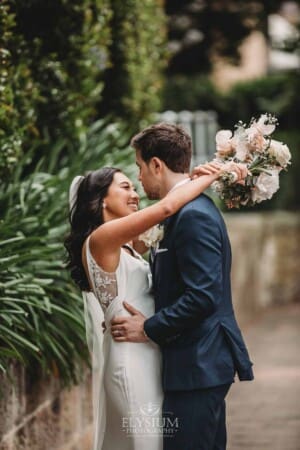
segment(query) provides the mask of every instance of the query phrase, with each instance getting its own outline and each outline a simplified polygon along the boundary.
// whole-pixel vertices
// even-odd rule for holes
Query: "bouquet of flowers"
[[[275,192],[279,189],[279,172],[283,169],[287,169],[291,159],[291,155],[287,145],[272,139],[272,135],[277,125],[277,119],[273,116],[267,113],[262,115],[258,120],[252,119],[248,126],[240,121],[235,127],[234,134],[229,130],[220,130],[216,135],[216,157],[215,161],[225,165],[226,169],[220,179],[214,183],[213,187],[229,208],[238,208],[245,205],[250,206],[271,198]],[[248,174],[246,178],[236,184],[235,174],[230,171],[230,163],[240,163],[245,164],[248,170]]]

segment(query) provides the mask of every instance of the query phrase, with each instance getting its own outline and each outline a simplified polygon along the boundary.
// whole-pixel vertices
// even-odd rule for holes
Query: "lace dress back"
[[[93,257],[90,250],[89,243],[89,236],[86,243],[87,251],[87,256],[91,281],[93,290],[100,303],[104,313],[110,304],[116,297],[118,295],[117,280],[116,272],[107,272],[102,269],[96,262]]]

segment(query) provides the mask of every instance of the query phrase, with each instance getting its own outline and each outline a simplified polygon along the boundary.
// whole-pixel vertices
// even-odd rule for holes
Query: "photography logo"
[[[122,424],[121,422],[122,431],[128,436],[135,434],[135,435],[152,436],[162,435],[171,437],[178,431],[179,425],[179,419],[171,413],[165,413],[163,418],[162,416],[161,405],[149,402],[148,403],[141,405],[136,409],[130,412],[128,416],[122,418]]]

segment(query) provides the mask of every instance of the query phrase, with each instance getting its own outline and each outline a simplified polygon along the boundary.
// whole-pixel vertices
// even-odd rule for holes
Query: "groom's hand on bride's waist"
[[[126,302],[123,302],[124,308],[132,315],[127,317],[123,316],[116,316],[112,319],[110,328],[113,339],[117,342],[146,342],[150,339],[146,335],[144,331],[144,323],[146,318],[140,311],[136,309],[131,305]]]

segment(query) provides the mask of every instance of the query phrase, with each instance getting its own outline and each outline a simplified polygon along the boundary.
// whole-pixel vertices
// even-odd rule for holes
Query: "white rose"
[[[216,135],[215,139],[216,141],[217,156],[222,158],[223,157],[232,153],[234,149],[233,150],[231,138],[232,138],[232,132],[229,130],[220,130]]]
[[[263,136],[267,136],[271,134],[272,134],[276,127],[276,125],[274,124],[269,124],[267,123],[269,118],[267,114],[262,114],[258,121],[254,121],[249,128],[245,129],[248,136],[250,142],[251,142],[256,139],[257,139],[258,135]]]
[[[289,148],[284,144],[276,140],[271,140],[270,147],[268,151],[271,156],[275,157],[276,161],[280,164],[281,167],[285,168],[289,163],[291,159],[291,154]]]
[[[256,124],[256,126],[260,133],[265,136],[268,135],[272,134],[276,127],[276,125],[274,124],[266,124],[267,121],[268,123],[269,116],[268,118],[268,114],[263,114],[259,119]]]
[[[271,199],[273,195],[279,188],[279,174],[278,170],[274,169],[269,171],[271,175],[264,172],[260,174],[258,178],[255,186],[252,193],[251,197],[254,203],[259,203],[267,199]]]

